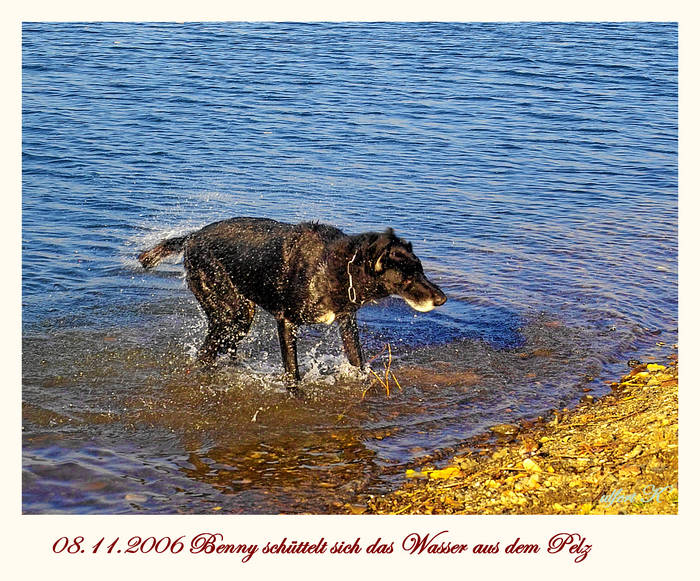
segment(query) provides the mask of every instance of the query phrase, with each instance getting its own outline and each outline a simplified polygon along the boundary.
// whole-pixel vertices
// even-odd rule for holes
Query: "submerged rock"
[[[515,436],[519,430],[518,426],[511,424],[500,424],[490,427],[489,429],[492,433],[500,437],[508,437]]]

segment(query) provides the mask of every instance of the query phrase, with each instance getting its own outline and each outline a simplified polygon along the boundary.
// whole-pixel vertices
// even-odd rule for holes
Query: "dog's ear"
[[[388,228],[385,232],[378,235],[376,240],[370,245],[369,251],[372,258],[373,270],[374,273],[380,273],[384,271],[386,263],[386,258],[389,247],[395,238],[395,236],[393,228]]]
[[[386,252],[382,254],[375,260],[373,269],[375,273],[378,273],[382,272],[385,268],[385,262]]]

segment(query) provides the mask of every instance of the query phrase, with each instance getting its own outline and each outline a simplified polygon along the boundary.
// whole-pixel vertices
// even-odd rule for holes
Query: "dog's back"
[[[194,257],[201,254],[213,258],[221,263],[233,284],[243,296],[275,315],[281,315],[304,322],[302,312],[320,297],[314,296],[314,277],[322,267],[328,245],[331,241],[345,235],[339,230],[329,226],[310,223],[292,225],[268,219],[244,218],[234,218],[209,225],[192,234],[185,247],[186,257]]]

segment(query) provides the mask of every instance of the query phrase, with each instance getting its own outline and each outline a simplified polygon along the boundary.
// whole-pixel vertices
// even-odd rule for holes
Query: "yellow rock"
[[[460,469],[454,466],[449,466],[445,468],[440,470],[433,470],[428,472],[429,479],[447,479],[455,476],[460,473]]]
[[[407,469],[405,475],[408,478],[422,478],[426,477],[426,473],[424,472],[418,472],[414,470],[410,469]]]
[[[666,369],[666,366],[658,364],[651,363],[647,365],[647,370],[650,371],[661,371]]]
[[[642,453],[643,449],[644,448],[640,445],[636,445],[631,451],[626,454],[625,455],[626,458],[632,458],[637,456]]]
[[[536,489],[540,487],[540,477],[539,473],[533,473],[530,477],[523,480],[523,485],[525,489]]]
[[[463,504],[450,497],[446,497],[443,502],[454,508],[463,508]]]
[[[579,511],[580,514],[589,514],[593,506],[592,503],[588,502],[588,503],[583,504]]]
[[[496,460],[506,457],[508,455],[508,451],[506,449],[502,449],[497,451],[493,453],[492,457],[495,461]]]
[[[541,472],[542,470],[539,465],[529,458],[528,458],[523,461],[523,466],[527,471],[532,472]]]

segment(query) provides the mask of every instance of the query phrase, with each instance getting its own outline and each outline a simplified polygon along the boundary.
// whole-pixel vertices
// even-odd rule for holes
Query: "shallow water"
[[[401,478],[403,470],[496,424],[539,415],[608,389],[601,381],[623,373],[628,359],[663,358],[677,341],[677,27],[669,24],[27,24],[23,28],[23,366],[24,511],[30,513],[327,512],[361,492],[380,492]],[[447,293],[449,302],[429,314],[416,313],[394,298],[359,311],[365,353],[372,358],[389,342],[396,379],[390,394],[346,364],[335,327],[306,327],[300,345],[304,398],[289,398],[280,379],[281,365],[273,319],[260,313],[235,365],[224,358],[212,372],[200,371],[191,359],[204,335],[204,320],[184,282],[181,261],[172,260],[145,274],[135,254],[165,237],[239,214],[262,216],[293,222],[318,219],[353,233],[392,226],[412,242],[428,273]],[[390,362],[386,350],[371,365],[380,374]]]

